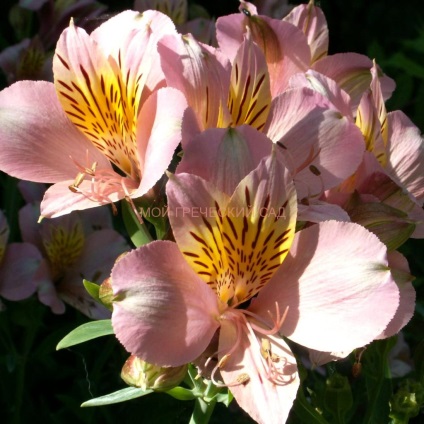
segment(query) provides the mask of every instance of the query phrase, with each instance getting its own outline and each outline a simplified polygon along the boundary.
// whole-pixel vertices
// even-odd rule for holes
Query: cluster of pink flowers
[[[35,237],[35,229],[21,227],[32,264],[50,264],[45,274],[41,265],[25,267],[28,282],[19,299],[36,291],[53,310],[61,310],[61,300],[48,294],[64,260],[73,260],[72,251],[55,255],[66,234],[72,234],[74,250],[82,249],[76,240],[85,224],[72,212],[125,200],[135,208],[140,197],[153,195],[156,183],[166,174],[166,200],[172,235],[168,240],[155,240],[129,252],[114,265],[111,275],[114,333],[129,353],[159,367],[176,367],[196,362],[201,376],[230,389],[239,405],[260,423],[280,423],[286,420],[300,384],[296,361],[287,338],[309,349],[316,364],[347,356],[354,349],[398,333],[414,314],[415,296],[407,261],[396,249],[410,237],[423,237],[424,166],[423,140],[417,127],[400,111],[387,113],[385,103],[395,85],[370,58],[353,53],[328,55],[328,31],[324,15],[314,2],[296,7],[281,20],[259,15],[254,5],[241,1],[239,13],[221,17],[216,22],[216,47],[199,41],[194,35],[179,32],[170,18],[159,11],[123,12],[106,21],[89,35],[72,22],[59,38],[53,61],[54,82],[20,81],[0,92],[0,169],[17,178],[50,184],[41,203],[43,241]],[[125,248],[111,229],[86,234],[87,256],[97,262],[92,272],[118,256]],[[0,274],[13,263],[14,244],[4,247],[7,234],[5,220],[0,216]],[[173,159],[180,159],[174,172],[166,172]],[[0,285],[0,295],[12,298]],[[84,262],[86,276],[92,264]],[[181,215],[178,210],[197,211]],[[233,214],[234,209],[248,212]]]

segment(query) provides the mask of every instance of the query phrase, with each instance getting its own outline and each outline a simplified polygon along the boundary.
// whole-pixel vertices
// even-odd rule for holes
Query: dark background
[[[125,387],[119,376],[120,369],[127,355],[113,338],[106,337],[56,353],[55,346],[60,339],[78,325],[87,320],[69,307],[63,316],[54,316],[33,298],[23,302],[5,302],[6,310],[0,313],[0,421],[7,423],[146,423],[188,423],[193,407],[192,402],[179,402],[164,394],[157,394],[134,401],[98,408],[81,409],[79,405],[84,401]],[[319,3],[327,17],[330,34],[330,53],[351,51],[364,54],[376,59],[386,73],[396,80],[398,88],[388,104],[389,110],[402,109],[423,131],[424,125],[424,49],[424,7],[421,1],[370,0],[323,0]],[[418,346],[422,338],[423,318],[423,241],[408,241],[402,250],[408,257],[413,272],[417,277],[415,284],[418,294],[417,314],[405,330],[407,340],[413,350]],[[19,41],[8,19],[9,10],[17,1],[2,0],[0,7],[0,50]],[[233,405],[228,409],[218,405],[211,423],[243,423],[253,422]],[[214,16],[237,12],[239,3],[235,0],[216,2],[197,1]],[[14,204],[17,209],[22,201],[15,193],[15,181],[3,175],[0,207],[10,203],[10,196],[16,197]],[[109,6],[107,13],[118,12],[132,7],[132,1],[110,1],[101,2]],[[14,238],[19,237],[13,217],[8,216]],[[38,31],[35,18],[30,29],[33,35]],[[0,76],[0,88],[6,85],[5,76]],[[410,422],[419,423],[420,416]],[[291,417],[291,422],[296,423],[295,417]]]

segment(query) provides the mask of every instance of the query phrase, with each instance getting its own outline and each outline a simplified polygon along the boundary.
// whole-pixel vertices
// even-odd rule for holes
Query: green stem
[[[213,411],[216,404],[216,400],[212,400],[208,402],[201,398],[196,398],[194,410],[190,420],[189,424],[207,424],[212,416]]]

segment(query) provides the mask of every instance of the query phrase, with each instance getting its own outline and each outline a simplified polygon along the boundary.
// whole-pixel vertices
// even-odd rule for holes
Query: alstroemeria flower
[[[38,182],[55,183],[47,192],[41,207],[41,215],[50,217],[62,215],[76,209],[83,209],[116,201],[125,197],[138,197],[146,193],[158,180],[166,169],[181,138],[181,124],[186,102],[183,95],[175,89],[163,87],[164,81],[156,51],[156,43],[163,35],[175,33],[175,27],[169,18],[159,12],[149,11],[142,14],[126,11],[112,18],[89,35],[72,23],[61,35],[56,49],[53,68],[55,80],[54,85],[46,82],[19,82],[0,92],[0,145],[2,150],[0,169],[18,178]]]
[[[76,211],[62,217],[51,219],[44,219],[41,223],[37,223],[40,213],[38,201],[25,205],[19,212],[19,222],[23,240],[37,253],[40,259],[37,271],[33,277],[33,284],[37,290],[39,300],[44,304],[50,307],[53,313],[59,314],[65,312],[65,303],[69,304],[93,319],[101,319],[111,315],[107,309],[94,301],[83,286],[83,278],[93,282],[101,283],[109,274],[113,264],[117,257],[128,249],[128,245],[122,236],[111,228],[111,222],[110,211],[103,208],[80,212]],[[4,284],[13,289],[11,281],[5,280]]]
[[[282,334],[307,347],[327,351],[347,351],[370,342],[384,330],[398,309],[399,293],[388,266],[385,246],[372,234],[357,224],[334,222],[318,224],[294,234],[296,218],[296,192],[290,176],[274,152],[240,182],[231,197],[197,176],[182,174],[171,177],[167,185],[167,192],[171,223],[177,243],[162,241],[152,242],[128,254],[115,265],[112,271],[112,285],[115,297],[112,321],[115,333],[128,351],[148,362],[164,366],[177,366],[196,360],[208,347],[218,330],[219,334],[217,353],[219,361],[211,376],[214,383],[228,385],[242,408],[260,423],[281,423],[285,421],[295,398],[299,383],[296,361]]]
[[[309,199],[316,199],[326,190],[337,185],[351,175],[361,162],[364,149],[362,136],[351,117],[342,116],[336,105],[324,95],[308,87],[300,87],[286,90],[275,97],[271,96],[271,80],[264,54],[248,33],[239,48],[232,64],[220,51],[203,45],[189,36],[166,36],[159,42],[159,49],[162,66],[168,85],[176,88],[185,94],[193,116],[193,126],[186,125],[182,144],[184,155],[177,172],[190,172],[210,180],[205,173],[206,169],[219,173],[220,164],[231,161],[233,169],[238,169],[241,162],[247,171],[238,181],[254,169],[255,165],[249,169],[248,164],[257,164],[264,156],[249,160],[262,149],[255,147],[253,139],[264,139],[254,129],[262,132],[271,140],[280,147],[295,181],[299,201],[309,204]],[[217,145],[231,126],[233,134],[250,132],[252,140],[247,142],[244,150],[238,150],[238,154],[226,155],[232,147],[221,149]],[[241,130],[243,125],[249,125],[253,131]],[[210,163],[211,153],[218,168]],[[217,127],[226,130],[212,130]]]
[[[370,87],[363,95],[356,113],[355,122],[362,133],[366,150],[361,164],[352,176],[345,181],[337,188],[325,194],[326,200],[339,205],[346,209],[353,220],[371,229],[392,249],[397,248],[410,237],[424,238],[424,213],[422,209],[424,198],[423,138],[419,130],[401,111],[387,112],[384,101],[377,67],[375,63],[371,71],[372,79]],[[325,80],[316,78],[318,74],[309,74],[309,79],[316,87],[325,85]],[[334,91],[331,95],[334,102],[341,105],[341,98]],[[301,79],[297,78],[294,84],[301,83]]]
[[[31,296],[37,289],[35,278],[38,269],[42,261],[42,257],[34,245],[27,243],[13,243],[7,244],[9,235],[9,227],[5,216],[0,209],[0,295],[6,299],[14,301],[22,300]]]
[[[240,1],[239,13],[222,17],[217,20],[217,37],[220,48],[228,57],[234,58],[239,45],[248,29],[252,32],[254,41],[261,47],[265,54],[271,77],[271,91],[274,96],[286,89],[289,78],[297,72],[303,72],[311,68],[331,78],[345,91],[351,96],[352,109],[356,110],[362,95],[368,88],[371,80],[369,71],[372,67],[372,61],[366,56],[354,53],[343,53],[326,56],[327,39],[325,35],[327,31],[325,18],[320,9],[312,4],[298,6],[282,21],[257,14],[256,6],[248,2]],[[382,76],[382,85],[385,100],[390,96],[395,86],[394,81],[386,76]]]

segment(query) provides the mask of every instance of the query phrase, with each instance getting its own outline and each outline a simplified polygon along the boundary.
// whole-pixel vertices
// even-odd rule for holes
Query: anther
[[[236,378],[236,382],[239,384],[245,384],[250,381],[250,378],[248,374],[246,373],[242,373]]]
[[[217,367],[220,369],[222,369],[227,363],[231,355],[229,354],[227,354],[223,356],[218,363]]]

